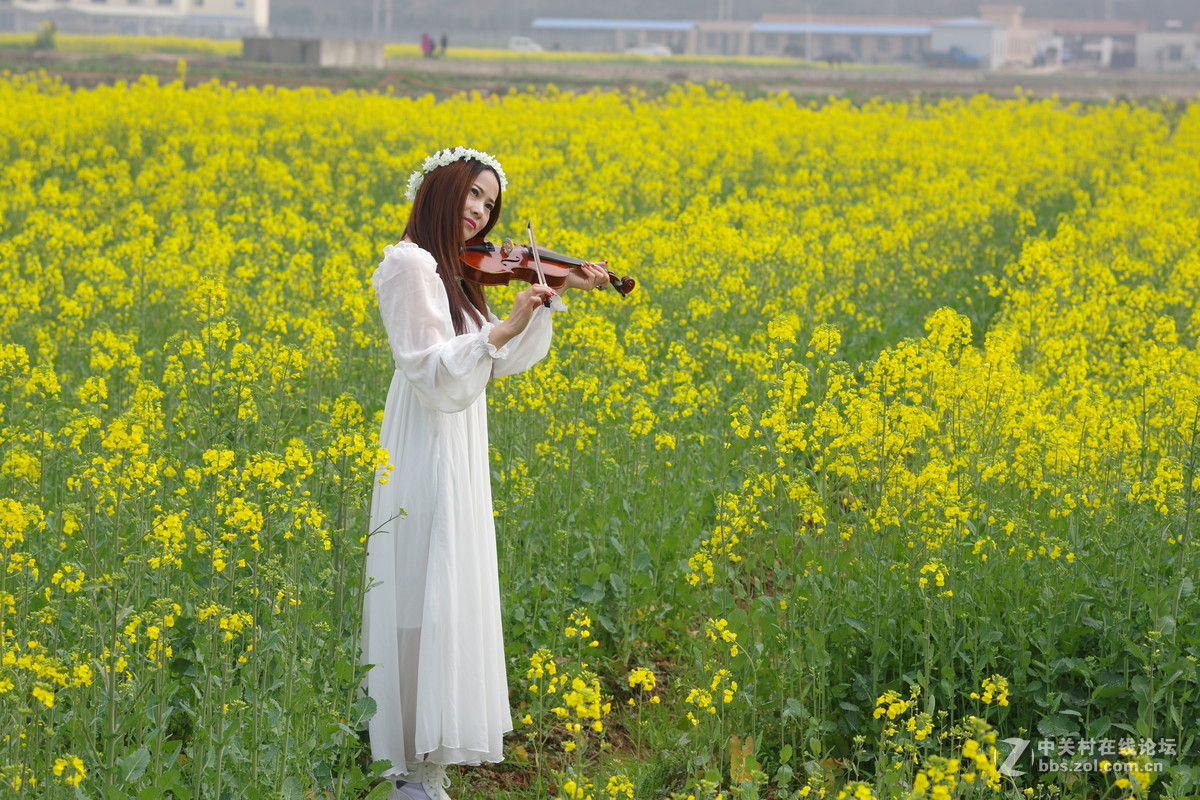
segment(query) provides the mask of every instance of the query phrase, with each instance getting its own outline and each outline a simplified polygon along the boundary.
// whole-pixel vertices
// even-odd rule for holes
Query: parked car
[[[625,50],[626,54],[654,56],[668,56],[672,55],[672,50],[666,45],[659,43],[647,43],[630,47]]]
[[[981,65],[980,57],[966,53],[961,47],[953,46],[947,52],[927,52],[924,56],[925,64],[930,67],[971,69],[978,69]]]
[[[857,59],[853,54],[846,52],[833,52],[823,54],[819,59],[831,65],[836,65],[850,63],[854,63]]]
[[[529,37],[513,35],[509,38],[508,45],[508,50],[527,52],[537,52],[543,50],[543,46]]]

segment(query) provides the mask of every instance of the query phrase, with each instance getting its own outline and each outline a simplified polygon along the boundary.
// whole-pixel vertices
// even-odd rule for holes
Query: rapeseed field
[[[625,300],[610,292],[575,296],[557,321],[554,352],[532,372],[491,385],[493,471],[515,730],[503,765],[456,774],[461,798],[739,798],[1186,797],[1200,793],[1196,753],[1200,601],[1196,593],[1200,428],[1200,106],[1013,99],[808,104],[785,95],[750,98],[718,85],[681,85],[653,98],[636,91],[401,99],[384,95],[144,81],[75,92],[46,76],[0,77],[0,635],[0,798],[381,798],[362,732],[374,706],[359,694],[358,644],[367,501],[377,468],[405,454],[380,452],[376,436],[392,365],[368,280],[383,251],[404,229],[404,181],[431,150],[462,143],[497,155],[511,179],[498,234],[517,237],[532,219],[542,246],[609,263],[640,286]],[[490,296],[502,311],[511,289]]]

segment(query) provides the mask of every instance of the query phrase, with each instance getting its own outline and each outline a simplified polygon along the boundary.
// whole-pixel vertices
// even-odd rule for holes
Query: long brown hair
[[[462,218],[467,196],[477,176],[489,167],[476,160],[464,158],[436,168],[426,175],[415,197],[403,236],[430,252],[434,258],[449,301],[451,316],[456,334],[465,333],[468,316],[480,325],[485,317],[486,303],[481,285],[462,279],[459,256],[462,245]],[[492,229],[501,214],[501,197],[499,192],[488,219],[475,236],[483,237]]]

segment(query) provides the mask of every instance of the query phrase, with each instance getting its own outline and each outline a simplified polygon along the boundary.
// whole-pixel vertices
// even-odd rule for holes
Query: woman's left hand
[[[566,277],[565,288],[588,290],[600,288],[608,284],[610,280],[609,275],[604,262],[595,263],[586,262],[580,266],[571,269]]]

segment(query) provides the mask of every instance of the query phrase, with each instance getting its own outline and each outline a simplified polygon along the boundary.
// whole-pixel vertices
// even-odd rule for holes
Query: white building
[[[764,15],[764,21],[752,24],[752,53],[757,55],[790,56],[814,61],[821,60],[875,63],[919,63],[929,47],[931,23],[906,21],[898,24],[886,18],[852,17],[839,18],[831,16],[809,19],[798,18],[794,15]]]
[[[978,59],[981,68],[987,70],[998,70],[1007,60],[1006,28],[984,19],[971,17],[965,17],[935,22],[932,27],[930,48],[935,53],[944,53],[956,50]]]
[[[1064,38],[1057,34],[1052,27],[1034,24],[1023,20],[1024,7],[1020,5],[1000,5],[986,4],[979,7],[980,17],[1005,29],[1005,48],[1004,67],[1056,67],[1060,65],[1065,47]]]
[[[266,32],[269,24],[269,0],[10,0],[17,31],[34,30],[45,21],[50,20],[63,32],[163,34],[179,33],[234,36],[255,32]]]
[[[622,52],[630,47],[651,44],[661,44],[675,53],[696,53],[696,23],[692,21],[604,18],[564,18],[538,17],[533,20],[531,28],[541,44],[553,50],[581,50]]]
[[[1176,29],[1172,29],[1156,31],[1144,31],[1138,34],[1136,42],[1136,63],[1138,69],[1159,72],[1200,71],[1200,31]]]

